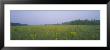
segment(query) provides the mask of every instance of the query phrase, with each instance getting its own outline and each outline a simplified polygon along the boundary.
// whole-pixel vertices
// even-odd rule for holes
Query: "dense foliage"
[[[81,19],[77,20],[67,22],[61,23],[63,24],[76,25],[99,25],[100,24],[100,20],[79,20]]]

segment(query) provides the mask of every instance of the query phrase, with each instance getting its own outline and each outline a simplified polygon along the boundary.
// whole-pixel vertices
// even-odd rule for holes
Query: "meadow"
[[[31,26],[11,26],[11,35],[10,33],[11,40],[100,40],[100,25],[39,25],[33,26],[35,25]]]

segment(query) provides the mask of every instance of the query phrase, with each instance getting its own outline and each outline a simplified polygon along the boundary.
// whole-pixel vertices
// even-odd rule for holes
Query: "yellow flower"
[[[75,32],[71,32],[71,35],[76,36],[78,34]]]

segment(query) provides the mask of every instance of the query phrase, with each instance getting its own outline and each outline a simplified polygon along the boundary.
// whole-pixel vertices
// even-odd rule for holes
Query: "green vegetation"
[[[35,26],[11,26],[11,40],[99,40],[100,38],[100,25],[39,25]]]
[[[69,25],[67,24],[72,25],[100,25],[100,20],[94,20],[96,19],[92,20],[82,20],[78,19],[80,20],[71,21],[62,23],[63,24]]]

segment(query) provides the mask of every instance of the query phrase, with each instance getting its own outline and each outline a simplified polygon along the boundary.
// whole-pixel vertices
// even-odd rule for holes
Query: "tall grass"
[[[100,38],[100,25],[46,25],[42,26],[11,26],[11,40],[99,40]]]

